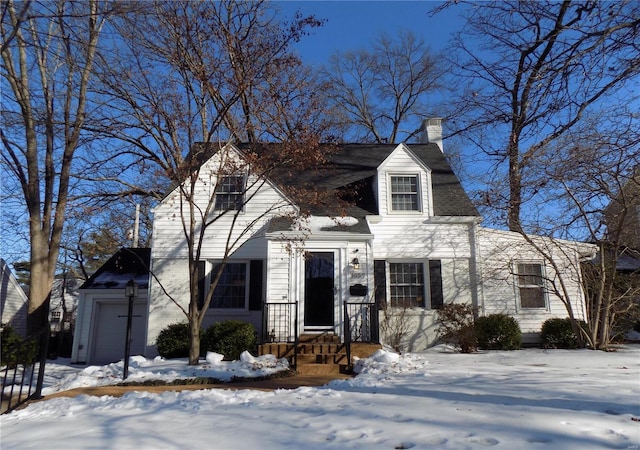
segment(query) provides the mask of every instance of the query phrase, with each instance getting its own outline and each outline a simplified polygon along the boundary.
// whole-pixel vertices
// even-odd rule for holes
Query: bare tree
[[[410,32],[401,32],[395,40],[384,33],[368,49],[334,53],[323,73],[325,80],[330,87],[329,94],[332,101],[334,121],[342,126],[349,125],[362,141],[373,141],[377,143],[394,143],[399,140],[408,140],[414,135],[424,117],[429,114],[428,96],[434,94],[442,85],[443,66],[438,64],[436,56],[432,54],[424,42]]]
[[[121,166],[104,175],[103,182],[120,184],[120,195],[143,192],[161,199],[160,192],[173,192],[179,213],[176,218],[180,225],[187,250],[190,296],[188,305],[164,292],[184,314],[190,326],[191,345],[189,363],[197,365],[200,352],[199,332],[218,280],[231,253],[262,219],[285,205],[273,205],[249,223],[238,218],[241,210],[253,197],[274,170],[294,174],[301,164],[315,164],[324,158],[318,144],[321,130],[314,126],[320,99],[308,85],[312,80],[296,58],[289,53],[290,44],[301,38],[308,28],[320,25],[313,17],[295,17],[290,24],[281,22],[266,2],[208,2],[176,1],[147,3],[147,13],[124,18],[117,26],[123,40],[117,55],[100,77],[104,90],[114,95],[102,124],[94,130],[118,140],[120,144],[109,157],[121,160]],[[223,220],[229,221],[224,254],[205,301],[200,303],[199,274],[203,242],[211,227]],[[224,142],[245,141],[251,144],[239,159]],[[226,205],[216,204],[220,192],[232,187],[236,200]],[[142,173],[154,176],[153,182],[145,185],[137,180]],[[264,147],[258,144],[263,141],[280,142],[280,146]],[[211,166],[202,166],[214,156],[218,159]],[[223,185],[236,179],[234,186]]]
[[[521,231],[523,224],[523,205],[545,188],[531,169],[532,164],[545,149],[571,131],[591,109],[599,109],[612,99],[621,98],[631,106],[633,83],[640,72],[640,59],[638,55],[638,31],[640,27],[640,4],[634,1],[605,2],[565,0],[561,2],[528,2],[506,1],[471,4],[466,13],[467,23],[454,42],[456,51],[450,61],[456,68],[458,77],[452,84],[461,89],[457,111],[451,113],[454,127],[493,160],[490,169],[482,165],[483,182],[488,185],[484,198],[487,206],[501,210],[511,231]],[[563,165],[571,162],[557,158],[552,163]],[[485,174],[495,172],[489,180]]]
[[[598,257],[583,266],[583,280],[587,303],[587,316],[588,320],[587,341],[594,348],[607,348],[615,335],[625,330],[623,325],[629,325],[628,317],[640,318],[637,299],[640,294],[640,253],[637,247],[639,223],[638,209],[640,205],[640,137],[637,113],[619,108],[612,111],[603,111],[589,118],[569,136],[559,141],[553,152],[571,161],[571,165],[561,166],[541,163],[539,169],[556,195],[546,199],[562,208],[564,220],[555,222],[561,228],[547,231],[596,244],[598,248]]]
[[[48,304],[61,242],[77,150],[83,146],[87,136],[83,133],[88,114],[89,84],[94,68],[100,34],[113,5],[109,3],[90,0],[84,2],[52,1],[19,3],[9,0],[2,3],[2,20],[0,28],[3,43],[1,72],[3,81],[2,114],[3,125],[0,131],[3,146],[2,161],[22,191],[21,205],[28,211],[30,257],[29,332],[42,330],[47,322]]]

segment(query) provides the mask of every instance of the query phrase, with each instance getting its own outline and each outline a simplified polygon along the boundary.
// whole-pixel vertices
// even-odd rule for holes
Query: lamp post
[[[130,353],[131,337],[131,333],[133,309],[133,299],[137,296],[138,292],[138,287],[134,280],[130,279],[125,286],[125,296],[128,297],[128,308],[127,323],[125,347],[124,365],[123,374],[123,381],[128,377],[129,359]]]

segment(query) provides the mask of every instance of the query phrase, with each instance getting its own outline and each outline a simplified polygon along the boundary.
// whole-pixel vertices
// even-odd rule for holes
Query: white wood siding
[[[388,339],[385,335],[385,321],[391,329],[398,326],[398,321],[406,321],[408,331],[402,341],[402,348],[406,351],[423,351],[437,343],[438,337],[436,321],[437,317],[437,310],[432,310],[421,308],[412,308],[408,310],[389,308],[385,311],[381,311],[380,321],[383,325],[380,334],[382,340]],[[444,303],[457,303],[474,304],[475,288],[472,284],[472,265],[470,259],[461,258],[459,259],[441,259],[443,290]],[[429,289],[428,283],[424,288]],[[387,299],[389,294],[387,291]]]
[[[376,223],[369,223],[370,228],[375,237],[373,241],[374,251],[374,259],[407,258],[426,258],[431,259],[454,258],[469,258],[472,254],[472,237],[471,230],[472,224],[464,223],[459,224],[453,223],[425,223],[424,219],[388,216]]]
[[[246,197],[250,199],[237,219],[231,234],[232,240],[241,239],[236,247],[241,247],[247,240],[263,233],[263,229],[271,217],[293,210],[286,198],[269,183],[257,179],[253,176],[248,176]],[[154,221],[152,258],[173,257],[187,257],[188,251],[183,230],[183,223],[180,213],[180,193],[177,189],[163,200],[154,211]],[[218,219],[207,228],[202,250],[203,259],[214,259],[223,256],[233,219],[233,215],[231,211]],[[204,209],[211,198],[215,184],[215,174],[220,163],[217,155],[202,166],[196,202],[200,208]],[[266,246],[263,242],[259,250],[243,249],[250,252],[242,255],[243,258],[256,258],[259,252],[264,258]],[[188,218],[188,205],[184,204],[185,218]]]
[[[189,296],[188,269],[188,259],[177,259],[163,258],[152,260],[152,270],[159,279],[160,283],[154,277],[150,282],[149,309],[148,315],[149,319],[147,338],[147,356],[154,355],[157,336],[161,330],[173,323],[187,323],[187,318],[174,302],[172,298],[179,302],[182,306],[188,310]]]
[[[280,302],[285,303],[290,301],[290,296],[291,256],[285,247],[284,243],[277,241],[268,241],[269,255],[267,262],[267,269],[266,273],[267,287],[266,302]]]
[[[0,269],[1,273],[0,288],[1,319],[2,323],[10,324],[19,335],[26,336],[27,332],[27,320],[28,298],[15,277],[4,260],[0,258]]]
[[[155,352],[155,343],[159,332],[169,324],[187,321],[186,317],[166,293],[172,296],[184,309],[188,309],[189,297],[188,274],[188,252],[180,211],[181,194],[177,189],[159,204],[154,213],[154,222],[152,252],[152,266],[156,277],[151,279],[149,318],[147,345],[150,354]],[[288,213],[294,210],[285,197],[272,185],[249,175],[245,197],[249,200],[239,215],[231,232],[231,242],[237,241],[231,248],[230,259],[245,262],[259,259],[267,262],[268,244],[263,232],[273,216]],[[207,228],[202,247],[201,260],[219,260],[224,256],[234,215],[231,210]],[[201,167],[196,204],[204,209],[214,193],[216,178],[221,159],[225,157],[238,161],[238,155],[233,148],[229,148],[229,153],[215,155]],[[203,322],[204,328],[215,322],[230,319],[246,321],[261,329],[261,311],[209,309]],[[184,208],[187,215],[188,204]]]
[[[542,263],[544,268],[546,278],[559,282],[560,276],[566,285],[569,293],[569,300],[576,318],[585,320],[584,297],[580,280],[579,257],[576,244],[563,241],[559,242],[539,237],[535,238],[536,243],[552,254],[554,260],[559,268],[560,274],[556,273],[553,268],[534,247],[529,244],[518,233],[478,228],[478,250],[481,261],[481,314],[486,315],[498,313],[508,314],[517,319],[523,333],[538,333],[544,320],[554,317],[564,318],[568,316],[567,310],[561,299],[550,292],[547,295],[547,308],[520,308],[517,281],[514,272],[514,264],[520,261]]]
[[[395,216],[402,215],[403,217],[410,216],[420,216],[424,217],[433,215],[433,209],[431,193],[431,179],[430,170],[419,163],[415,157],[411,155],[407,148],[401,143],[393,152],[381,165],[378,169],[378,186],[379,214],[383,216],[390,215]],[[416,212],[410,211],[396,212],[390,211],[391,206],[390,192],[388,183],[390,175],[418,175],[421,212]]]

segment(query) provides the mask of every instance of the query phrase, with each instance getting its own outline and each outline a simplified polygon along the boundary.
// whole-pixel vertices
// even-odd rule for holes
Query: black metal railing
[[[358,342],[379,343],[379,331],[378,310],[375,303],[344,302],[345,332],[345,338],[349,337],[349,341]]]
[[[378,310],[375,303],[350,302],[344,301],[344,341],[347,359],[350,369],[351,363],[351,342],[360,342],[379,343],[379,323]]]
[[[46,361],[49,333],[48,328],[37,335],[31,336],[12,345],[8,345],[3,349],[0,366],[1,388],[1,402],[0,413],[4,414],[12,411],[32,399],[38,399],[42,397],[42,391]]]
[[[297,359],[299,338],[298,327],[298,302],[265,302],[263,309],[263,330],[262,343],[293,343],[294,354],[292,361],[292,365],[295,370],[297,363]]]

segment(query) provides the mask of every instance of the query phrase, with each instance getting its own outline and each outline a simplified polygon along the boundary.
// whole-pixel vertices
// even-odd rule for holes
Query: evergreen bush
[[[212,351],[224,355],[224,360],[235,360],[239,359],[241,353],[246,350],[253,354],[257,352],[258,338],[255,327],[249,323],[233,320],[228,320],[216,323],[207,328],[204,332],[201,345],[204,351]]]
[[[542,345],[544,348],[559,349],[575,349],[580,347],[579,339],[573,331],[569,317],[565,318],[551,318],[546,320],[542,325],[541,332]],[[586,329],[587,325],[585,321],[578,321],[579,327]]]
[[[1,342],[0,355],[0,365],[5,366],[9,368],[13,368],[17,365],[30,365],[34,363],[38,352],[38,345],[35,339],[23,339],[11,325],[3,325],[0,338]]]
[[[521,348],[522,334],[518,322],[511,316],[504,314],[493,314],[488,316],[480,317],[476,320],[475,329],[478,347],[482,349],[493,350],[515,350]]]
[[[159,333],[156,343],[158,352],[163,358],[176,358],[189,357],[190,341],[189,325],[186,323],[175,323],[168,326]]]

